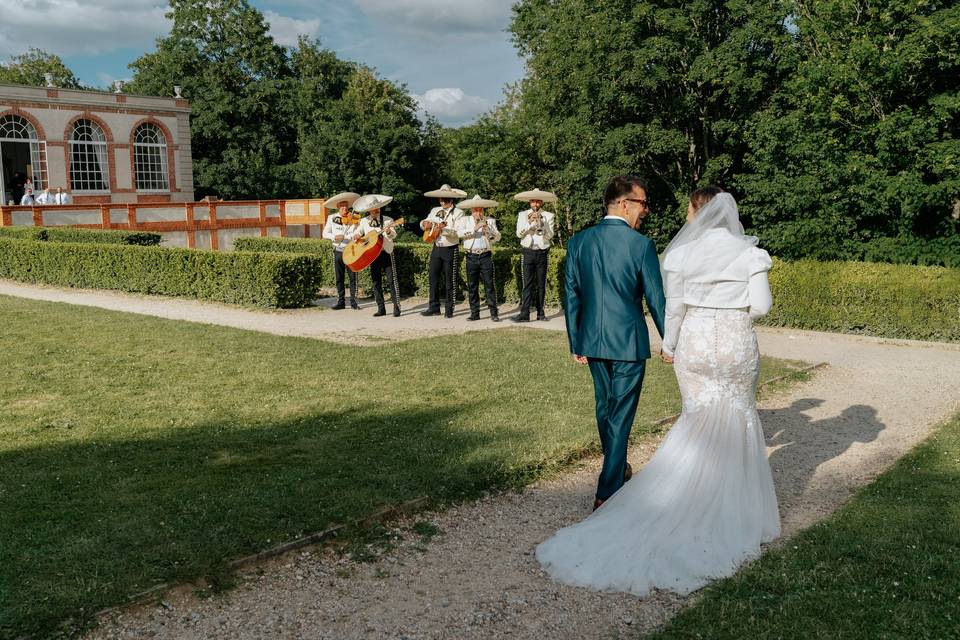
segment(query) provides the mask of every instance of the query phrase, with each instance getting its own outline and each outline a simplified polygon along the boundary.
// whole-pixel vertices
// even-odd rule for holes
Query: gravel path
[[[397,540],[372,563],[355,563],[325,549],[292,554],[241,574],[238,587],[220,596],[198,599],[185,588],[169,594],[161,605],[144,606],[114,614],[88,635],[89,639],[126,638],[610,638],[655,628],[688,600],[665,592],[643,599],[621,594],[602,594],[556,584],[543,575],[532,555],[533,547],[556,530],[588,514],[598,461],[592,459],[573,471],[529,487],[523,494],[498,494],[442,512],[430,513],[396,523]],[[804,383],[763,399],[761,409],[786,537],[826,516],[960,407],[960,345],[898,341],[801,331],[759,329],[761,351],[767,355],[831,364]],[[0,293],[82,304],[293,335],[329,338],[336,326],[339,340],[352,340],[342,332],[344,313],[317,309],[267,313],[188,301],[32,287],[0,281]],[[385,319],[400,337],[501,325],[412,316]],[[635,467],[650,457],[658,442],[653,438],[632,448],[630,458]],[[430,521],[442,532],[428,540],[412,532],[415,521]],[[562,330],[562,317],[527,326]],[[379,321],[355,311],[356,327]]]

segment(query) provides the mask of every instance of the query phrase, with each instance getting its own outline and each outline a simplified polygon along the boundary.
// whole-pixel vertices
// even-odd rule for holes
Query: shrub
[[[0,227],[0,237],[58,242],[92,243],[97,244],[119,244],[149,246],[158,245],[161,240],[161,235],[156,233],[121,230],[109,230],[91,229],[63,226],[61,227]]]
[[[761,320],[764,324],[834,332],[864,334],[882,337],[933,340],[960,341],[960,270],[947,268],[853,262],[821,262],[806,260],[788,263],[777,260],[770,274],[774,303],[771,313]]]
[[[335,274],[333,270],[333,247],[330,241],[310,238],[244,237],[235,239],[234,247],[239,250],[260,252],[303,253],[321,256],[329,267],[324,270],[323,287],[335,287]],[[396,243],[394,253],[397,263],[398,279],[402,295],[429,296],[429,281],[428,266],[431,247],[424,242]],[[520,251],[516,249],[496,248],[493,253],[496,288],[499,302],[519,302],[522,285]],[[555,247],[551,250],[548,267],[546,299],[548,305],[557,306],[561,301],[561,293],[562,271],[565,252]],[[458,268],[458,299],[464,300],[466,293],[465,259],[461,252]],[[359,274],[358,286],[370,292],[371,282],[368,269]]]
[[[114,244],[91,244],[48,242],[0,238],[0,277],[27,282],[76,287],[111,289],[133,292],[215,300],[228,303],[269,307],[299,307],[309,305],[316,293],[323,275],[322,260],[315,256],[299,254],[281,255],[241,252],[224,252]]]

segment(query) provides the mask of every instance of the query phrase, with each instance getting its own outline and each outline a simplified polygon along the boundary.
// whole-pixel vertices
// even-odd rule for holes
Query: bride
[[[732,575],[742,563],[759,555],[760,545],[780,536],[778,508],[755,398],[759,367],[759,353],[751,319],[769,312],[772,300],[766,275],[772,264],[767,252],[757,247],[757,238],[744,235],[734,198],[717,187],[705,187],[691,193],[686,223],[664,252],[661,265],[666,289],[666,321],[662,358],[674,364],[682,398],[682,414],[648,464],[593,514],[581,522],[561,530],[537,548],[536,557],[548,573],[559,582],[601,590],[628,592],[642,596],[655,587],[686,594],[703,586],[712,579]]]

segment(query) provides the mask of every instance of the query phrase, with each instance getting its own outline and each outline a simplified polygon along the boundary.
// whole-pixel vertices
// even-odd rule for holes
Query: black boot
[[[381,317],[386,315],[386,313],[385,308],[382,307],[378,309],[379,310],[372,315],[375,317]]]
[[[334,310],[340,310],[345,309],[345,304],[343,300],[339,300],[332,308]]]

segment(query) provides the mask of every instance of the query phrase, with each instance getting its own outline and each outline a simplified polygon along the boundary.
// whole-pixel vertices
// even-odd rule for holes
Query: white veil
[[[740,220],[736,201],[729,193],[723,192],[715,196],[698,210],[694,219],[684,225],[667,247],[663,255],[662,268],[664,272],[678,272],[687,282],[710,282],[746,251],[758,244],[758,237],[746,236]]]

